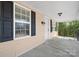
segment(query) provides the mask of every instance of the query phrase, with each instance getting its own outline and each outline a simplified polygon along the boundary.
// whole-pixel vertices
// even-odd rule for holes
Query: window
[[[30,17],[30,11],[24,8],[17,5],[15,5],[15,37],[19,37],[26,36],[30,35],[30,24],[31,26]]]

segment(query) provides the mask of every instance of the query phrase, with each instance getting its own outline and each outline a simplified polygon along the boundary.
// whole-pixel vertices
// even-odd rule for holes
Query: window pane
[[[30,12],[28,11],[26,11],[26,15],[29,16],[30,16]]]
[[[29,24],[24,23],[20,23],[16,22],[15,25],[16,29],[29,29]]]
[[[29,24],[26,24],[26,29],[30,30],[29,29]]]
[[[29,22],[29,17],[25,17],[26,21]]]
[[[27,28],[24,27],[26,26],[25,23],[21,23],[20,25],[22,30],[23,28],[23,30]]]
[[[22,14],[25,15],[25,11],[26,10],[22,9]]]
[[[19,6],[15,6],[15,12],[21,13],[20,12],[20,7]]]
[[[20,18],[20,14],[17,14],[16,12],[15,17],[15,18],[19,20]]]
[[[15,35],[15,37],[20,37],[20,30],[16,30]]]
[[[20,23],[15,22],[17,23],[15,23],[15,28],[18,29],[20,29]]]
[[[29,35],[29,30],[26,30],[26,35]]]
[[[21,30],[20,34],[22,35],[20,36],[25,36],[26,34],[25,35],[25,30]]]
[[[29,24],[26,24],[26,35],[29,35]]]
[[[25,20],[25,16],[23,15],[22,14],[22,19]]]

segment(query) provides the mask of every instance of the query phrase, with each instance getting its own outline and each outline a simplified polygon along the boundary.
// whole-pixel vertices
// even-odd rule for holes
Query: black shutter
[[[52,20],[50,20],[50,32],[52,32]]]
[[[33,11],[31,11],[31,36],[35,36],[36,34],[36,13]]]
[[[2,28],[1,26],[2,32],[2,34],[1,37],[2,35],[1,39],[2,37],[1,42],[6,41],[13,40],[13,2],[7,1],[2,1],[1,4],[1,14],[2,26],[1,24]]]
[[[0,40],[1,42],[2,32],[1,30],[3,29],[1,29],[2,25],[1,14],[1,1],[0,4]]]

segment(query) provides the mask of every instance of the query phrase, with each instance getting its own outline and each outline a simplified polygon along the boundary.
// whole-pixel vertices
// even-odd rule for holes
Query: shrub
[[[62,36],[74,37],[76,32],[79,30],[79,21],[77,20],[69,22],[60,22],[57,24],[59,24],[58,29],[58,33],[61,37]]]

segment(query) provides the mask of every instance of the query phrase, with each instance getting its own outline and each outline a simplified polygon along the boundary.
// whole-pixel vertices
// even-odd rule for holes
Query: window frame
[[[13,9],[14,7],[13,12],[13,39],[15,40],[28,37],[31,37],[31,9],[28,8],[23,6],[18,3],[14,2],[13,5]],[[15,35],[16,31],[15,24],[16,22],[20,23],[24,23],[29,24],[29,35],[27,35],[20,37],[16,37],[16,33]],[[28,17],[29,17],[29,21],[23,22],[25,21],[20,21],[16,20],[15,15],[16,11],[15,13],[15,7],[16,5],[22,8],[24,8],[22,9],[30,12],[28,13],[30,13]]]

